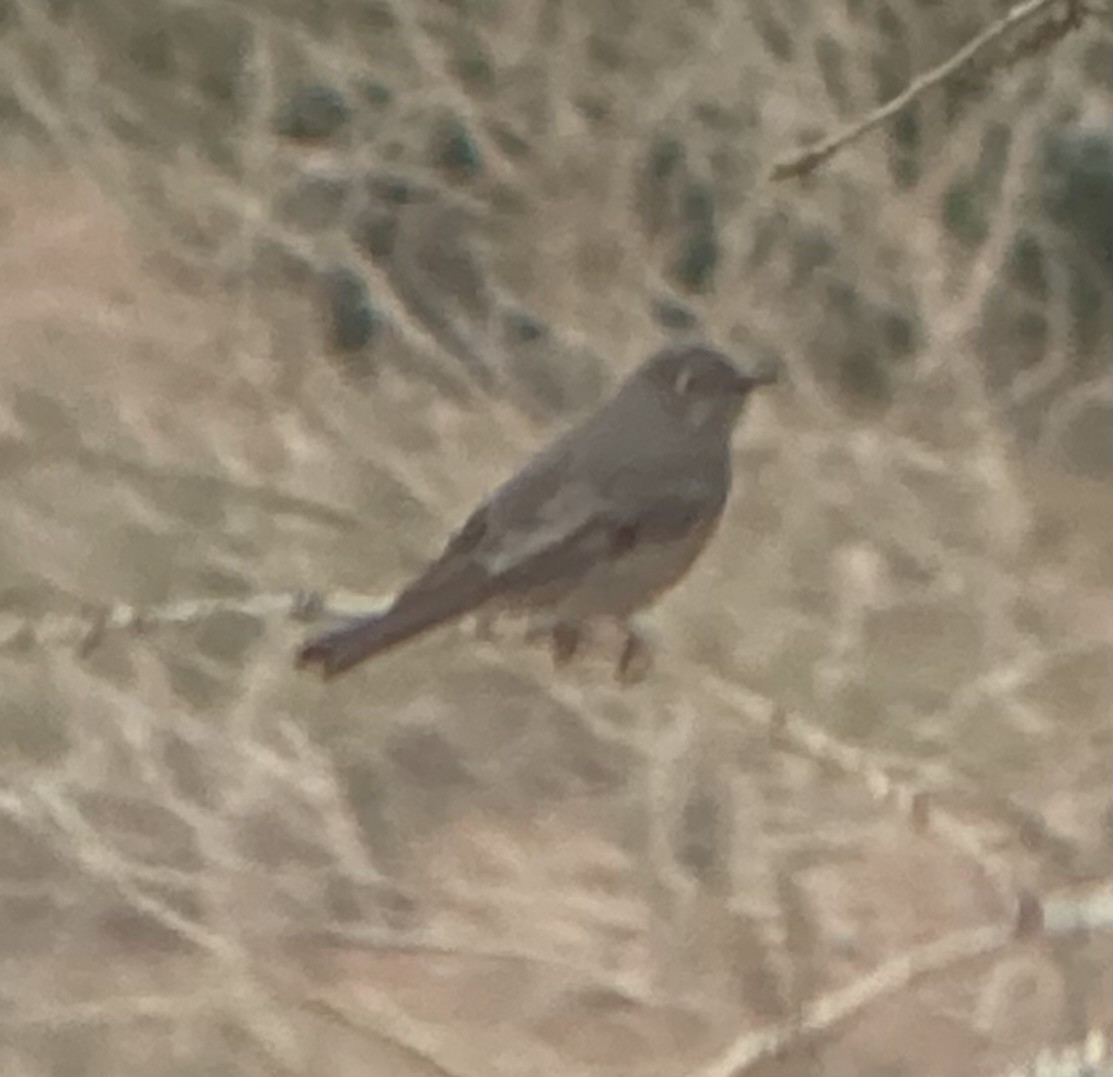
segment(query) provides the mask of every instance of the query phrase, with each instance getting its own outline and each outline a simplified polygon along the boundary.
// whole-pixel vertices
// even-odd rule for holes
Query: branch
[[[1078,898],[1056,898],[1039,911],[1040,925],[1027,924],[1024,911],[1015,925],[989,925],[959,930],[927,943],[913,947],[885,961],[847,985],[828,990],[806,1003],[795,1017],[740,1034],[724,1051],[698,1071],[705,1077],[731,1077],[753,1069],[805,1037],[822,1034],[863,1013],[873,1003],[924,978],[1002,952],[1015,941],[1037,931],[1056,936],[1108,928],[1113,918],[1113,903],[1109,900],[1107,882]],[[1107,1040],[1096,1041],[1091,1050],[1107,1051]],[[1095,1033],[1087,1035],[1088,1044]]]
[[[161,606],[141,608],[122,602],[73,614],[48,614],[37,616],[18,614],[0,614],[0,652],[70,643],[76,646],[83,656],[91,652],[109,632],[127,631],[139,636],[159,626],[193,624],[222,613],[234,613],[260,618],[279,616],[297,620],[312,620],[325,615],[356,616],[368,613],[387,604],[387,598],[339,591],[324,597],[312,592],[292,591],[206,599],[184,599]]]
[[[929,89],[947,80],[968,65],[989,46],[1010,32],[1063,0],[1027,0],[1009,9],[1004,16],[966,44],[943,63],[916,77],[903,91],[843,130],[774,163],[769,178],[778,181],[811,173],[841,149],[896,116]],[[1061,22],[1061,33],[1078,25],[1082,16],[1091,13],[1076,0],[1066,0],[1067,10]]]

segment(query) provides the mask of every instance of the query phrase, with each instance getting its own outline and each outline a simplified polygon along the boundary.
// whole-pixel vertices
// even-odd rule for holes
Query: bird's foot
[[[653,658],[652,649],[645,637],[629,626],[625,626],[625,637],[615,671],[615,679],[626,686],[642,682],[652,670]]]
[[[471,616],[468,621],[467,626],[474,638],[483,643],[490,644],[495,643],[499,637],[496,615],[486,611],[479,611]]]
[[[551,650],[554,665],[560,667],[568,664],[576,654],[582,641],[582,634],[580,629],[573,625],[561,623],[553,626],[549,634]]]

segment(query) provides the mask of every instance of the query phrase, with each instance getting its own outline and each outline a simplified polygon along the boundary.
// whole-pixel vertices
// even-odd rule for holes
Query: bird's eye
[[[674,384],[674,390],[678,396],[682,396],[686,395],[692,387],[693,379],[693,373],[690,366],[685,365],[680,370],[676,377]]]

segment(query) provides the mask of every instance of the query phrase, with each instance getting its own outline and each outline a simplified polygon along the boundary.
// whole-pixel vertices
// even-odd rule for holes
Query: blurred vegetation
[[[865,111],[957,48],[998,13],[992,2],[961,5],[754,3],[718,27],[708,5],[537,6],[527,18],[510,2],[396,7],[386,2],[132,4],[122,0],[39,6],[6,0],[3,19],[7,47],[20,57],[1,93],[12,125],[43,131],[45,100],[56,102],[47,137],[86,142],[104,180],[148,208],[177,256],[248,274],[256,255],[278,256],[287,270],[316,277],[324,339],[342,354],[371,353],[387,344],[375,325],[410,316],[462,361],[467,377],[483,376],[479,353],[497,347],[499,309],[536,304],[542,286],[521,264],[559,221],[539,211],[557,188],[569,201],[587,183],[617,210],[607,229],[639,229],[659,285],[643,290],[644,317],[671,333],[707,329],[707,316],[741,281],[792,317],[823,385],[849,402],[879,406],[891,401],[902,360],[922,337],[925,318],[898,236],[869,226],[868,174],[835,164],[820,190],[789,189],[757,195],[769,153]],[[1012,267],[987,299],[986,334],[978,347],[994,384],[1011,384],[1031,350],[1035,275],[1047,256],[1069,264],[1069,315],[1077,345],[1067,377],[1090,377],[1108,350],[1106,302],[1111,264],[1109,134],[1092,113],[1110,89],[1108,65],[1086,61],[1067,92],[1045,91],[1042,66],[997,68],[1009,58],[1009,42],[913,105],[863,151],[899,186],[901,201],[933,215],[962,248],[952,255],[957,273],[989,241],[1004,178],[1025,156],[1020,207],[1013,216]],[[429,256],[471,263],[471,291],[491,293],[482,311],[391,310],[357,291],[368,260],[388,275],[406,276],[392,250],[398,205],[414,200],[466,199],[472,220]],[[270,223],[254,245],[229,244],[240,209],[234,191],[244,182],[284,190],[280,229]],[[734,65],[686,71],[677,59],[709,45],[730,51]],[[585,237],[572,270],[610,276]],[[491,260],[458,254],[480,236],[497,251]],[[1016,139],[1016,107],[1030,111],[1031,136]],[[1080,38],[1072,50],[1090,61],[1106,53]],[[285,142],[259,149],[262,129]],[[78,63],[58,65],[65,49],[77,50]],[[513,357],[499,359],[513,384]],[[550,319],[567,322],[570,311],[553,309]],[[346,267],[333,264],[347,240]]]
[[[859,120],[1004,15],[1004,4],[847,0],[0,0],[0,320],[5,332],[0,609],[7,706],[0,732],[0,950],[12,973],[0,996],[0,1070],[174,1072],[515,1070],[763,1072],[997,1072],[1106,1028],[1111,978],[1089,931],[1061,926],[1048,947],[1015,938],[1009,919],[1028,894],[1061,896],[1107,880],[1113,171],[1111,33],[1100,17],[1060,34],[1065,0],[798,181],[770,182],[774,161]],[[267,620],[296,585],[386,589],[422,561],[478,497],[660,340],[692,335],[783,364],[785,385],[756,406],[738,446],[739,493],[701,569],[668,602],[660,669],[641,694],[617,691],[591,662],[562,680],[536,652],[439,638],[326,690],[295,676],[288,660],[299,631]],[[991,924],[1003,933],[986,948],[933,959],[931,947]],[[103,607],[124,601],[167,614],[120,624]],[[346,1022],[320,1003],[328,1000],[360,1003]]]

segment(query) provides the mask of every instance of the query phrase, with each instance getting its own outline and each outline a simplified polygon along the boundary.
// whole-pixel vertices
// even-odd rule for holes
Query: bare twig
[[[181,600],[157,607],[143,608],[124,603],[118,603],[81,614],[49,614],[38,617],[25,617],[10,614],[0,619],[0,649],[22,649],[28,646],[71,644],[86,653],[100,643],[108,631],[129,631],[139,635],[156,626],[195,624],[217,614],[234,613],[257,618],[286,617],[297,620],[330,613],[340,615],[363,614],[382,605],[385,599],[345,592],[330,595],[327,605],[316,596],[302,592],[273,592],[235,597]]]
[[[776,162],[771,169],[770,178],[775,181],[806,175],[812,172],[843,148],[899,114],[928,90],[950,78],[967,66],[988,47],[1028,21],[1047,11],[1062,0],[1028,0],[1014,6],[1000,19],[983,31],[941,64],[918,76],[900,93],[843,130]],[[1069,3],[1070,20],[1065,20],[1068,29],[1078,23],[1074,15],[1077,5]]]
[[[699,1072],[708,1077],[727,1077],[747,1071],[805,1037],[823,1033],[861,1012],[872,1003],[926,976],[1002,951],[1016,939],[1015,925],[994,925],[958,931],[895,956],[849,984],[827,992],[813,999],[792,1019],[741,1035],[723,1052]],[[1082,901],[1065,901],[1072,911],[1082,907],[1094,911],[1094,918],[1063,916],[1048,928],[1053,935],[1108,926],[1113,909],[1103,886],[1102,892]]]

